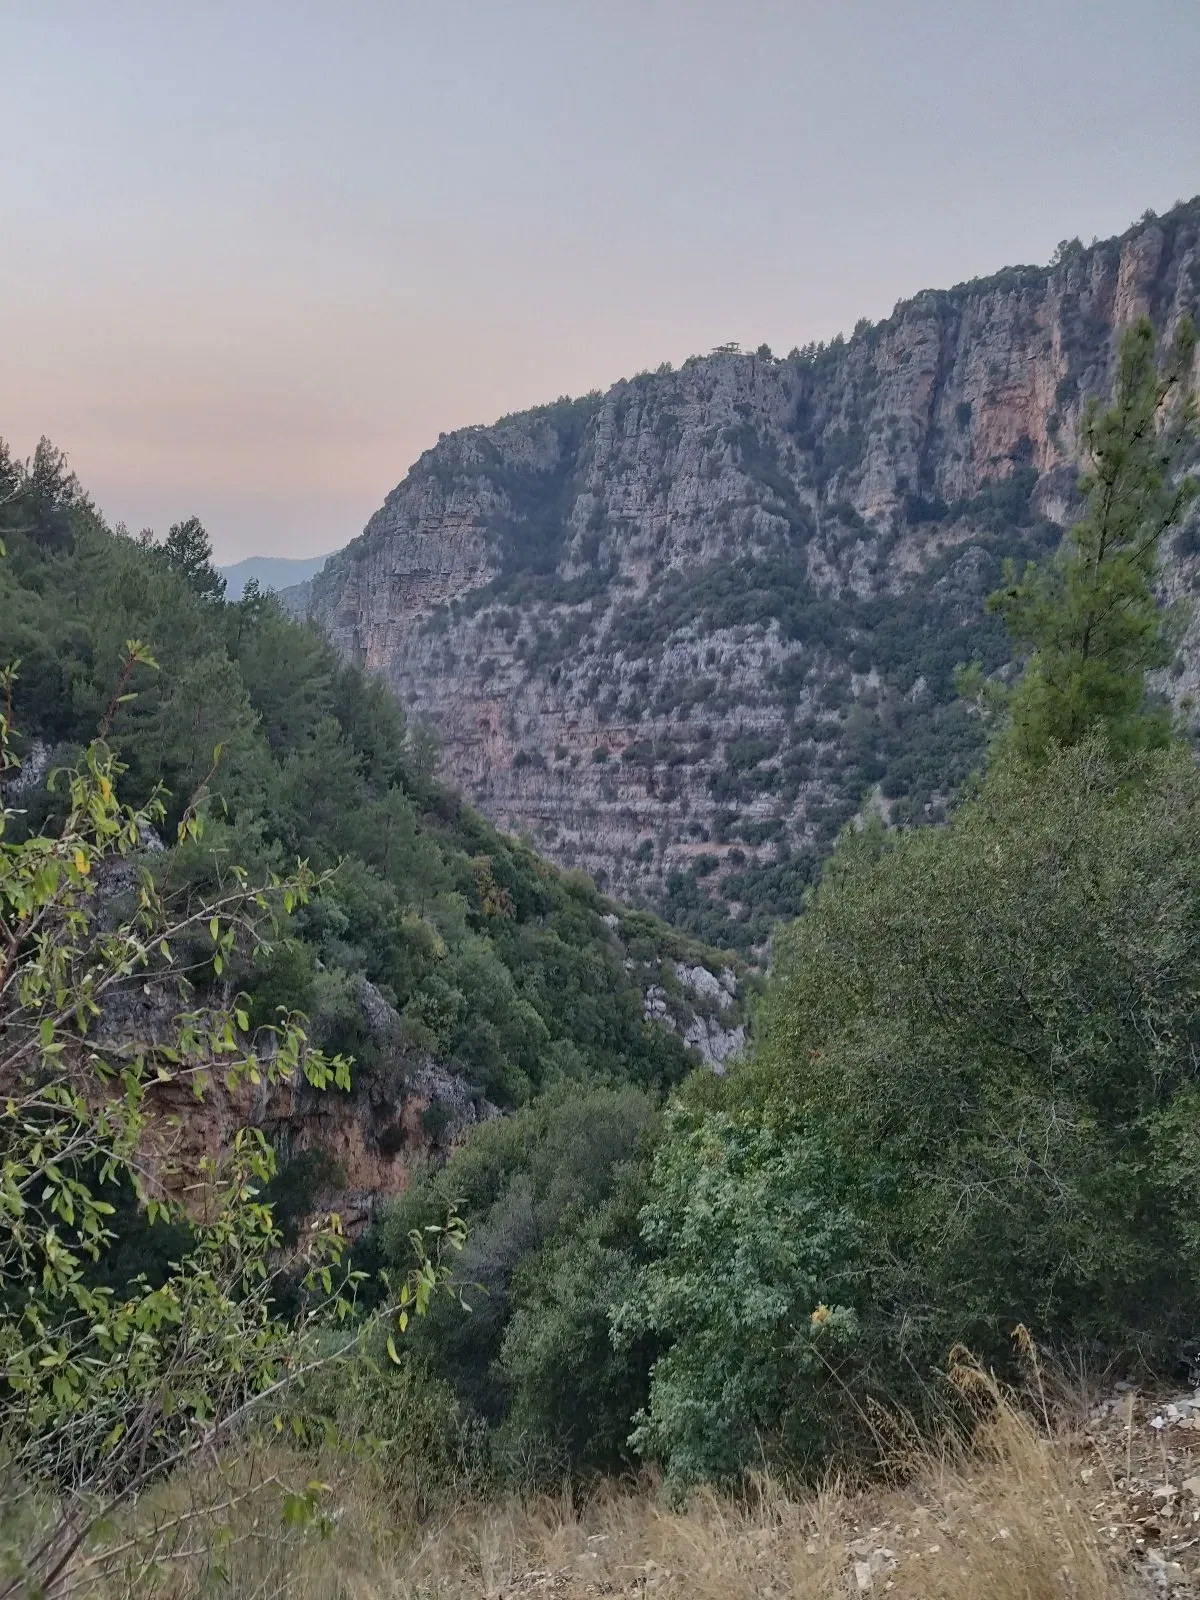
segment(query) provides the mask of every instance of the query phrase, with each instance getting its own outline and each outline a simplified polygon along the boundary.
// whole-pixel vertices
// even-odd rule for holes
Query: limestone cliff
[[[304,1179],[306,1208],[337,1212],[347,1232],[355,1237],[383,1204],[406,1190],[416,1159],[442,1157],[478,1124],[502,1113],[458,1071],[406,1039],[402,1018],[375,986],[361,978],[357,996],[364,1032],[375,1058],[371,1068],[353,1068],[351,1091],[313,1090],[302,1078],[274,1082],[265,1070],[256,1084],[244,1075],[232,1087],[217,1070],[204,1075],[199,1093],[189,1077],[150,1085],[143,1173],[163,1192],[183,1199],[194,1214],[203,1214],[212,1191],[203,1169],[227,1156],[238,1129],[258,1126],[269,1136],[285,1169],[293,1160],[308,1158],[313,1164]],[[631,980],[643,989],[645,1022],[678,1035],[696,1063],[720,1072],[745,1044],[748,993],[732,968],[705,966],[693,948],[691,961],[661,959],[663,952],[646,948],[645,929],[614,911],[604,918]],[[175,981],[145,982],[139,979],[111,991],[95,1035],[102,1045],[158,1044],[175,1034],[181,998]],[[264,1066],[271,1047],[269,1039],[260,1045]],[[212,997],[228,1005],[231,992]]]
[[[386,676],[408,707],[437,725],[447,776],[496,821],[530,836],[552,858],[581,865],[623,898],[649,900],[709,939],[748,946],[760,941],[774,916],[795,910],[823,849],[868,793],[887,814],[932,817],[978,754],[979,731],[952,694],[954,664],[977,656],[994,670],[1006,659],[1003,634],[981,609],[1004,560],[1050,549],[1074,509],[1079,425],[1088,397],[1106,391],[1116,330],[1144,311],[1168,331],[1200,289],[1200,199],[1102,244],[1064,247],[1051,267],[1023,267],[899,304],[889,320],[785,357],[723,349],[589,395],[445,436],[419,460],[358,537],[295,597],[348,657]],[[1194,687],[1198,651],[1188,642],[1175,689]],[[1175,589],[1191,583],[1195,559],[1183,552],[1169,580]]]

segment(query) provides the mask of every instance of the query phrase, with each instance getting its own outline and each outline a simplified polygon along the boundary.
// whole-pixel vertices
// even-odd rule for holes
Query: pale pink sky
[[[969,0],[449,0],[325,3],[7,0],[0,15],[0,140],[8,158],[0,196],[0,433],[25,454],[43,431],[63,446],[108,516],[137,528],[199,513],[225,561],[251,553],[312,554],[344,543],[439,432],[613,380],[731,339],[785,349],[888,313],[897,298],[1023,260],[1045,260],[1060,237],[1118,232],[1139,214],[1200,190],[1200,6],[1192,0],[1010,0],[1003,6]]]

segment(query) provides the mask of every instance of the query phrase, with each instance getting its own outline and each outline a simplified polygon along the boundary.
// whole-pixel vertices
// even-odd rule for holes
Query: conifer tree
[[[224,598],[225,582],[213,564],[211,541],[200,520],[194,516],[171,526],[162,548],[167,562],[201,598],[216,601]]]
[[[1012,697],[1008,746],[1020,759],[1040,765],[1052,745],[1070,746],[1102,726],[1115,752],[1130,752],[1164,744],[1170,737],[1169,711],[1146,706],[1145,673],[1170,663],[1174,647],[1173,619],[1158,603],[1155,587],[1162,536],[1181,520],[1200,487],[1193,477],[1178,475],[1183,456],[1195,437],[1195,397],[1185,393],[1197,339],[1190,318],[1183,318],[1167,360],[1160,371],[1154,327],[1146,317],[1125,331],[1120,347],[1113,405],[1103,412],[1094,401],[1083,418],[1083,437],[1091,465],[1079,481],[1087,508],[1055,559],[1043,565],[1028,564],[1020,578],[1010,566],[1004,587],[991,596],[988,607],[1003,617],[1018,644],[1031,650],[1023,677]]]

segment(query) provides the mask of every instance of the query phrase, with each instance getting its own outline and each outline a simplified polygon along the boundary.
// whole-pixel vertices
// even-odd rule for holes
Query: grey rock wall
[[[995,670],[1005,647],[981,608],[1006,556],[1043,555],[1074,512],[1080,421],[1089,397],[1106,391],[1116,333],[1144,311],[1168,332],[1197,302],[1200,279],[1200,200],[1044,268],[1020,267],[947,291],[927,291],[843,342],[786,356],[721,352],[618,384],[609,391],[449,434],[419,460],[356,540],[330,561],[292,603],[317,619],[343,654],[386,677],[410,710],[438,727],[446,774],[488,815],[562,862],[581,865],[622,897],[654,903],[705,936],[753,946],[773,916],[794,910],[815,863],[866,794],[890,816],[934,818],[979,751],[978,731],[953,699],[952,666],[975,653]],[[1195,690],[1199,657],[1193,629],[1168,689]],[[1186,598],[1195,582],[1195,556],[1180,557],[1166,578],[1173,595]]]

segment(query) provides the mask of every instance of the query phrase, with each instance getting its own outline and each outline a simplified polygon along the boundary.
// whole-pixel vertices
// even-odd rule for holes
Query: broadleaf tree
[[[0,1596],[57,1599],[192,1552],[196,1508],[143,1518],[145,1490],[204,1451],[210,1461],[245,1429],[280,1427],[286,1395],[299,1377],[354,1350],[363,1332],[352,1315],[357,1276],[340,1265],[345,1241],[336,1215],[313,1222],[297,1258],[281,1258],[282,1238],[263,1192],[275,1170],[274,1151],[260,1128],[241,1128],[222,1155],[173,1173],[167,1102],[201,1104],[211,1094],[304,1081],[317,1090],[350,1087],[350,1062],[312,1047],[299,1013],[251,1030],[246,998],[225,988],[231,961],[263,952],[288,914],[322,889],[324,880],[304,865],[256,884],[234,867],[216,897],[172,890],[172,851],[148,851],[165,816],[161,793],[134,809],[117,797],[122,766],[105,737],[122,695],[117,693],[98,737],[71,769],[50,775],[61,794],[56,823],[26,837],[15,835],[16,807],[0,806]],[[188,1245],[155,1280],[144,1274],[115,1288],[95,1270],[114,1245],[114,1199],[132,1188],[151,1222],[182,1223]],[[441,1254],[463,1244],[462,1225],[453,1217],[413,1238],[414,1264],[381,1314],[399,1328],[426,1309],[446,1276]],[[0,796],[12,797],[19,770],[10,711],[15,668],[6,670],[0,723]],[[284,1271],[302,1276],[299,1313],[285,1317],[277,1307],[277,1281]],[[282,1485],[284,1514],[293,1519],[313,1503],[315,1490]],[[177,826],[180,849],[202,835],[201,806],[190,805]],[[151,997],[159,1022],[139,1024],[129,996]],[[130,641],[121,685],[148,652]]]

